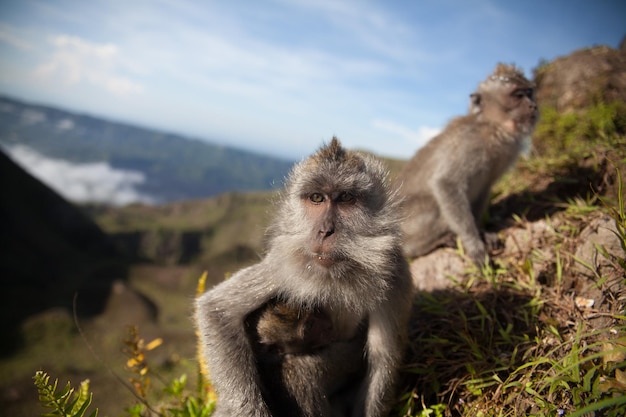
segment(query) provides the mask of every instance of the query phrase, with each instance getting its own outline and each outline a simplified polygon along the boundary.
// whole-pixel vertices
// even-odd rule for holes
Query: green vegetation
[[[50,376],[42,371],[37,371],[33,378],[39,394],[39,401],[43,406],[52,410],[51,412],[43,415],[45,417],[51,417],[55,416],[66,417],[83,417],[91,403],[93,394],[89,392],[89,380],[82,381],[77,392],[68,381],[64,389],[57,393],[58,378],[53,384],[49,383]],[[98,412],[96,408],[88,417],[97,417]]]
[[[562,113],[553,107],[542,107],[540,121],[534,134],[534,144],[541,155],[555,157],[559,155],[566,155],[570,157],[575,157],[590,152],[597,145],[612,146],[621,144],[623,147],[623,136],[626,132],[626,103],[619,101],[609,103],[597,102],[583,112],[574,112]]]
[[[163,339],[157,338],[147,343],[140,335],[137,326],[129,326],[122,351],[126,359],[124,369],[129,376],[123,379],[114,369],[109,368],[120,384],[135,395],[135,403],[124,407],[124,417],[143,417],[151,415],[166,417],[207,417],[211,415],[216,403],[216,396],[207,377],[203,358],[199,354],[196,366],[196,389],[190,390],[187,386],[188,379],[186,373],[176,377],[161,375],[151,364],[149,358],[150,352],[160,347],[163,343]],[[58,380],[50,385],[48,373],[37,371],[33,378],[39,393],[39,400],[42,406],[53,410],[49,414],[41,414],[45,417],[59,416],[64,417],[82,417],[91,403],[93,394],[89,392],[89,380],[81,381],[80,388],[76,393],[69,381],[62,392],[56,392]],[[205,272],[199,280],[196,291],[197,295],[202,294],[205,289],[207,275]],[[97,409],[88,417],[97,417]],[[155,389],[156,384],[162,385],[160,390]]]
[[[154,414],[164,417],[206,417],[210,416],[215,406],[216,398],[209,383],[200,374],[197,380],[197,388],[192,391],[187,388],[187,374],[174,378],[157,393],[153,393],[154,389],[152,379],[154,375],[162,383],[163,379],[151,369],[147,357],[148,353],[161,345],[162,339],[156,339],[148,343],[139,336],[137,327],[131,326],[128,331],[128,338],[124,341],[125,347],[124,352],[127,356],[126,369],[131,375],[128,379],[131,385],[128,390],[134,390],[136,404],[126,407],[124,415],[130,417],[143,417]],[[33,378],[39,393],[39,400],[42,406],[53,411],[41,415],[45,417],[83,417],[91,404],[93,395],[89,390],[89,380],[82,381],[78,390],[73,389],[69,381],[63,391],[57,392],[58,379],[53,384],[49,383],[49,375],[42,371],[37,371]],[[97,408],[88,417],[97,417],[98,412]],[[120,376],[120,384],[124,383]]]
[[[163,265],[183,265],[196,266],[195,270],[208,270],[211,277],[222,277],[225,273],[230,272],[259,259],[264,249],[264,231],[269,221],[274,194],[270,192],[258,192],[254,193],[228,193],[210,199],[180,202],[155,207],[136,205],[119,208],[93,207],[85,208],[102,228],[106,230],[124,252],[137,258]]]

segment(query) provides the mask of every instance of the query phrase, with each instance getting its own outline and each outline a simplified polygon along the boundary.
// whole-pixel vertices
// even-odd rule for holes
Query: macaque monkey
[[[397,179],[400,193],[405,199],[404,242],[403,246],[406,256],[413,258],[426,254],[438,247],[450,245],[458,235],[467,254],[477,265],[487,261],[487,250],[479,232],[479,222],[488,203],[491,187],[516,160],[520,153],[530,146],[530,137],[538,119],[538,111],[534,96],[534,84],[526,79],[522,71],[512,65],[498,64],[494,72],[479,84],[477,91],[471,95],[469,114],[453,119],[441,133],[421,148],[407,164]]]
[[[260,314],[256,328],[258,339],[262,352],[273,353],[280,356],[294,354],[311,353],[330,344],[335,337],[330,316],[318,308],[298,308],[292,307],[285,303],[276,302],[267,305]]]
[[[276,216],[268,231],[268,252],[260,262],[238,272],[197,299],[195,320],[218,401],[214,416],[245,416],[268,417],[282,413],[274,409],[275,403],[263,396],[267,369],[258,362],[258,345],[250,335],[257,333],[250,319],[276,300],[303,311],[321,311],[319,326],[329,319],[332,335],[325,346],[280,358],[279,365],[284,365],[289,357],[297,362],[289,365],[311,376],[310,383],[301,376],[290,386],[289,378],[280,377],[281,388],[296,399],[292,415],[305,414],[299,401],[307,398],[322,402],[319,408],[321,416],[330,415],[332,407],[329,389],[325,384],[332,369],[342,369],[347,356],[364,360],[356,373],[349,366],[337,380],[346,381],[342,387],[332,387],[333,392],[347,392],[353,395],[348,401],[353,416],[373,417],[386,415],[394,399],[399,366],[403,357],[413,293],[412,283],[406,260],[402,254],[398,200],[387,181],[386,171],[381,162],[367,155],[345,150],[335,137],[332,142],[292,168],[282,196],[277,203]],[[353,376],[363,375],[355,381]]]
[[[340,398],[331,405],[332,398],[345,396],[346,392],[338,391],[349,381],[361,377],[364,366],[364,355],[354,355],[354,351],[360,349],[364,339],[334,344],[331,348],[326,349],[337,337],[333,332],[331,317],[318,308],[299,308],[277,301],[269,303],[254,314],[250,315],[246,323],[250,331],[250,335],[257,347],[253,349],[256,355],[261,379],[262,393],[274,416],[307,417],[327,416],[339,414],[346,409],[345,402]],[[343,359],[338,363],[329,364],[328,358]]]

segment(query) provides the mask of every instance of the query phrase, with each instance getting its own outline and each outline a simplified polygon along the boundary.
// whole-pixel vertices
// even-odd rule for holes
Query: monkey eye
[[[317,204],[319,204],[325,201],[325,197],[320,193],[314,193],[310,195],[309,194],[309,199],[312,203]]]
[[[354,201],[355,200],[355,196],[352,193],[348,192],[341,192],[337,198],[337,201],[341,203],[350,203]]]
[[[533,94],[533,90],[531,89],[518,89],[514,91],[513,94],[516,98],[521,99],[525,97],[531,98],[532,100]]]

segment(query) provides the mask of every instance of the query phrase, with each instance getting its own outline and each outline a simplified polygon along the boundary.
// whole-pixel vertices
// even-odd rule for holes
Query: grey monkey
[[[477,264],[482,264],[487,258],[487,251],[479,231],[479,222],[488,203],[491,187],[516,160],[522,151],[530,146],[530,137],[538,119],[538,111],[534,96],[534,84],[525,77],[522,71],[512,65],[498,64],[493,73],[480,83],[475,93],[471,94],[469,114],[453,119],[440,134],[435,137],[416,153],[396,179],[400,193],[405,199],[405,218],[402,229],[405,235],[403,247],[406,255],[413,258],[426,254],[438,247],[450,245],[458,235],[468,256]]]
[[[250,335],[250,318],[274,300],[281,300],[297,308],[318,308],[329,316],[334,337],[320,352],[293,355],[320,365],[303,367],[322,374],[316,381],[321,381],[330,368],[340,368],[347,354],[364,359],[358,373],[363,376],[354,383],[351,375],[344,375],[346,392],[353,393],[351,415],[372,417],[386,415],[395,396],[395,388],[407,338],[407,322],[412,303],[412,281],[401,247],[399,200],[387,181],[387,174],[381,162],[367,155],[346,150],[335,137],[330,143],[292,169],[276,208],[276,216],[268,231],[268,251],[260,262],[238,272],[197,299],[195,317],[204,353],[218,398],[215,416],[249,416],[268,417],[274,412],[263,395],[264,370],[258,363],[254,344]],[[298,397],[326,399],[325,384],[310,384],[311,393],[302,393]],[[299,387],[287,387],[287,391],[297,391]],[[326,414],[330,408],[328,404],[322,408]],[[349,366],[345,373],[353,373]]]

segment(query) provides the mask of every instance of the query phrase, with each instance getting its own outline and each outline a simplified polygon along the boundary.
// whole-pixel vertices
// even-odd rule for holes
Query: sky
[[[0,0],[0,94],[35,103],[51,105],[69,110],[296,160],[306,157],[335,134],[349,148],[365,149],[383,156],[407,159],[453,117],[466,112],[469,95],[499,62],[515,63],[529,76],[541,60],[551,60],[584,47],[602,44],[617,47],[626,33],[626,2],[618,0],[568,1],[425,0],[421,1],[314,0],[202,1],[180,0]]]

